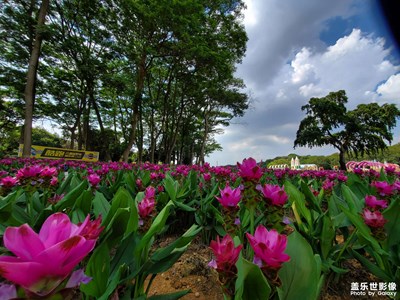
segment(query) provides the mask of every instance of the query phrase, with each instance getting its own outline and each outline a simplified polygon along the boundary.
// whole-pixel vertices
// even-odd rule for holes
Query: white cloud
[[[398,74],[390,76],[388,80],[380,85],[379,85],[377,89],[377,93],[380,95],[380,99],[384,101],[396,102],[400,105],[400,73],[398,73]]]
[[[310,63],[310,57],[311,53],[310,52],[307,48],[303,48],[300,52],[297,53],[295,58],[291,63],[292,69],[293,67],[292,82],[295,83],[301,83],[307,80],[312,78],[315,73],[313,64]]]
[[[247,125],[232,124],[226,135],[216,137],[223,147],[223,151],[211,155],[209,162],[213,164],[234,164],[244,158],[252,156],[259,161],[295,152],[300,155],[311,154],[330,154],[338,151],[331,147],[293,149],[293,144],[300,121],[306,116],[301,110],[301,106],[307,103],[311,97],[322,97],[333,91],[344,89],[349,99],[348,108],[352,109],[360,103],[381,102],[400,103],[400,66],[393,63],[388,59],[391,49],[385,46],[385,40],[370,32],[366,33],[356,28],[348,28],[348,33],[341,36],[331,45],[324,44],[318,37],[325,28],[328,18],[339,17],[346,18],[355,12],[352,5],[359,0],[320,1],[313,0],[250,0],[250,12],[245,23],[249,38],[247,55],[238,69],[237,76],[243,78],[254,99],[253,109],[248,111],[239,121]],[[395,136],[395,143],[400,138]]]

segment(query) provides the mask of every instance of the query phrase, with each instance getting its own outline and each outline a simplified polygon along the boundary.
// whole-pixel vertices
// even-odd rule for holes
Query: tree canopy
[[[136,1],[124,0],[66,0],[50,1],[45,22],[39,23],[39,12],[44,0],[11,0],[5,2],[0,9],[0,46],[3,50],[0,54],[0,91],[2,98],[20,110],[18,115],[23,118],[20,108],[30,105],[23,96],[35,36],[39,33],[42,40],[40,61],[35,81],[33,119],[47,118],[55,121],[61,129],[69,147],[81,149],[99,151],[103,160],[122,158],[126,161],[132,150],[136,152],[139,161],[151,161],[204,162],[204,157],[212,151],[220,149],[214,138],[233,118],[242,116],[248,107],[248,97],[243,91],[244,85],[241,79],[234,76],[236,64],[240,62],[245,53],[247,37],[242,21],[244,1],[217,0],[191,0],[179,1],[157,0]]]
[[[400,115],[400,111],[395,104],[386,104],[380,105],[376,103],[362,104],[358,105],[354,110],[347,110],[346,105],[348,99],[344,90],[340,90],[336,92],[330,92],[327,96],[319,98],[311,98],[307,104],[302,106],[302,110],[306,112],[306,116],[301,122],[298,129],[294,143],[294,147],[301,146],[317,147],[321,146],[330,145],[339,150],[339,163],[341,169],[345,169],[345,154],[351,154],[355,156],[367,154],[374,154],[387,148],[387,143],[391,143],[393,139],[392,131],[396,124],[397,119]]]

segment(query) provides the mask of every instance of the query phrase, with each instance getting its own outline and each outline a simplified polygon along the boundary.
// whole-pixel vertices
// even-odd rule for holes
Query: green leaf
[[[143,237],[141,241],[137,250],[138,252],[142,250],[143,248],[147,246],[153,236],[158,233],[162,230],[164,226],[169,214],[170,208],[174,205],[172,201],[169,201],[167,204],[154,219],[152,224],[149,229]]]
[[[393,280],[393,278],[383,270],[379,268],[376,264],[373,263],[368,259],[356,251],[352,249],[350,249],[350,251],[354,257],[360,261],[369,271],[380,279],[388,282]]]
[[[64,193],[68,193],[69,189],[70,191],[71,186],[70,186],[73,175],[71,174],[70,174],[66,177],[64,177],[64,179],[57,190],[56,194],[60,195]]]
[[[321,244],[321,251],[322,257],[324,260],[328,258],[329,253],[333,245],[333,243],[335,236],[335,229],[334,229],[332,220],[326,215],[322,216],[323,220],[322,232],[320,240]]]
[[[347,203],[350,211],[351,212],[354,214],[357,214],[361,212],[364,206],[364,199],[359,199],[352,191],[347,185],[343,184],[342,183],[341,188],[343,196]]]
[[[104,293],[98,300],[105,300],[109,299],[109,297],[114,291],[117,287],[119,283],[121,276],[121,274],[125,271],[126,267],[122,265],[118,268],[116,274],[114,274],[110,275],[109,280],[107,287],[107,288]]]
[[[181,202],[176,200],[172,200],[173,204],[184,211],[191,212],[195,212],[197,209],[193,207],[187,205]]]
[[[271,289],[267,281],[260,268],[256,265],[244,259],[241,254],[237,263],[238,273],[235,286],[235,300],[263,300],[268,299],[271,291]]]
[[[12,196],[8,200],[4,201],[5,199],[0,200],[1,205],[0,210],[0,222],[1,224],[5,224],[10,217],[11,217],[13,210],[12,211],[13,205],[12,198],[15,198],[16,194],[14,192]],[[10,200],[11,198],[11,202]]]
[[[109,210],[109,212],[104,220],[102,225],[104,226],[108,226],[118,209],[123,208],[127,208],[131,213],[132,217],[134,213],[131,211],[135,210],[135,204],[133,199],[130,194],[124,187],[120,187],[115,195],[111,201],[111,206]],[[129,226],[135,227],[134,222],[138,219],[137,215],[135,221],[135,217],[129,221],[133,223]]]
[[[131,232],[123,238],[121,242],[118,246],[115,254],[111,261],[110,276],[111,278],[118,271],[120,267],[124,265],[131,266],[135,259],[134,251],[140,241],[137,232]]]
[[[108,224],[105,230],[105,234],[108,235],[106,239],[110,247],[116,243],[121,240],[125,233],[126,232],[129,221],[130,216],[130,212],[129,208],[118,208],[116,212],[113,216],[111,220]]]
[[[61,211],[66,208],[71,207],[74,205],[76,200],[87,187],[88,184],[86,180],[82,181],[81,181],[79,185],[78,185],[61,199],[54,207],[56,211]]]
[[[322,214],[322,210],[320,206],[319,200],[317,198],[311,191],[308,185],[302,180],[301,183],[301,187],[302,191],[306,198],[306,199],[310,200],[310,203],[314,209],[315,210],[319,213]]]
[[[111,206],[110,204],[104,196],[103,194],[97,191],[96,190],[95,196],[92,202],[93,206],[93,212],[96,217],[98,217],[100,214],[104,220],[107,216]]]
[[[178,182],[173,179],[170,175],[171,174],[167,174],[163,182],[165,189],[165,190],[168,194],[171,200],[176,201],[176,198],[178,190],[178,186],[179,186]]]
[[[102,243],[101,245],[96,247],[88,262],[85,272],[88,276],[92,277],[92,280],[87,284],[81,284],[80,288],[82,292],[88,295],[98,298],[103,295],[107,288],[109,278],[110,264],[110,260],[109,249],[106,243]]]
[[[294,202],[296,208],[300,214],[302,216],[305,218],[309,226],[310,230],[312,230],[313,223],[310,211],[306,206],[305,203],[305,196],[289,181],[285,181],[284,186],[285,191],[288,193],[289,197],[289,201]]]
[[[370,243],[374,250],[375,251],[380,254],[385,254],[381,247],[375,238],[371,235],[371,231],[362,218],[359,214],[355,214],[350,211],[343,206],[339,205],[342,210],[348,218],[358,230],[358,233],[365,239]]]
[[[388,246],[390,247],[399,244],[400,240],[400,197],[393,197],[393,199],[388,208],[384,210],[383,215],[387,222],[384,227],[386,231],[387,235]]]
[[[92,206],[92,203],[93,195],[91,190],[86,190],[82,192],[82,193],[76,200],[73,209],[80,209],[85,215],[90,214]]]
[[[290,261],[283,264],[283,265],[278,274],[282,282],[282,286],[278,288],[279,299],[283,300],[284,299],[288,300],[305,299],[310,300],[317,299],[319,296],[320,269],[318,257],[315,257],[311,247],[301,234],[295,231],[288,236],[288,240],[287,247],[285,252],[290,256]]]
[[[166,247],[156,250],[149,260],[142,269],[145,274],[155,274],[163,272],[169,269],[180,257],[186,250],[191,241],[192,241],[201,230],[202,228],[196,225],[192,225],[183,235]]]

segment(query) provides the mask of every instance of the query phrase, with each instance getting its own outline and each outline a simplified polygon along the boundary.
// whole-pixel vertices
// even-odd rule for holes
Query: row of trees
[[[49,3],[45,0],[8,0],[0,8],[0,103],[11,113],[1,112],[1,130],[11,130],[25,118],[25,131],[24,142],[29,145],[30,127],[29,119],[47,118],[56,122],[62,130],[70,148],[100,151],[102,159],[127,160],[132,150],[136,148],[139,162],[143,160],[168,162],[175,160],[180,163],[203,162],[206,155],[220,148],[213,138],[234,117],[242,116],[248,107],[248,96],[242,92],[244,85],[242,80],[234,77],[235,67],[245,54],[247,37],[242,22],[243,1],[221,0],[189,0],[181,1],[159,0],[56,0]],[[35,65],[33,60],[38,44],[41,50],[40,62]],[[33,69],[35,76],[27,81],[27,74]],[[28,90],[29,82],[33,83],[30,98]],[[43,9],[47,16],[43,22]],[[29,115],[30,106],[33,114]]]

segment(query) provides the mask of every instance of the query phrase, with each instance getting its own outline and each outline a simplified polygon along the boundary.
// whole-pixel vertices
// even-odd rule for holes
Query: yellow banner
[[[95,162],[99,160],[99,152],[92,151],[76,150],[60,148],[32,145],[31,148],[31,157],[40,158],[58,159],[75,160],[80,160],[84,161]],[[19,147],[18,156],[22,158],[23,148],[23,144],[20,144]]]

